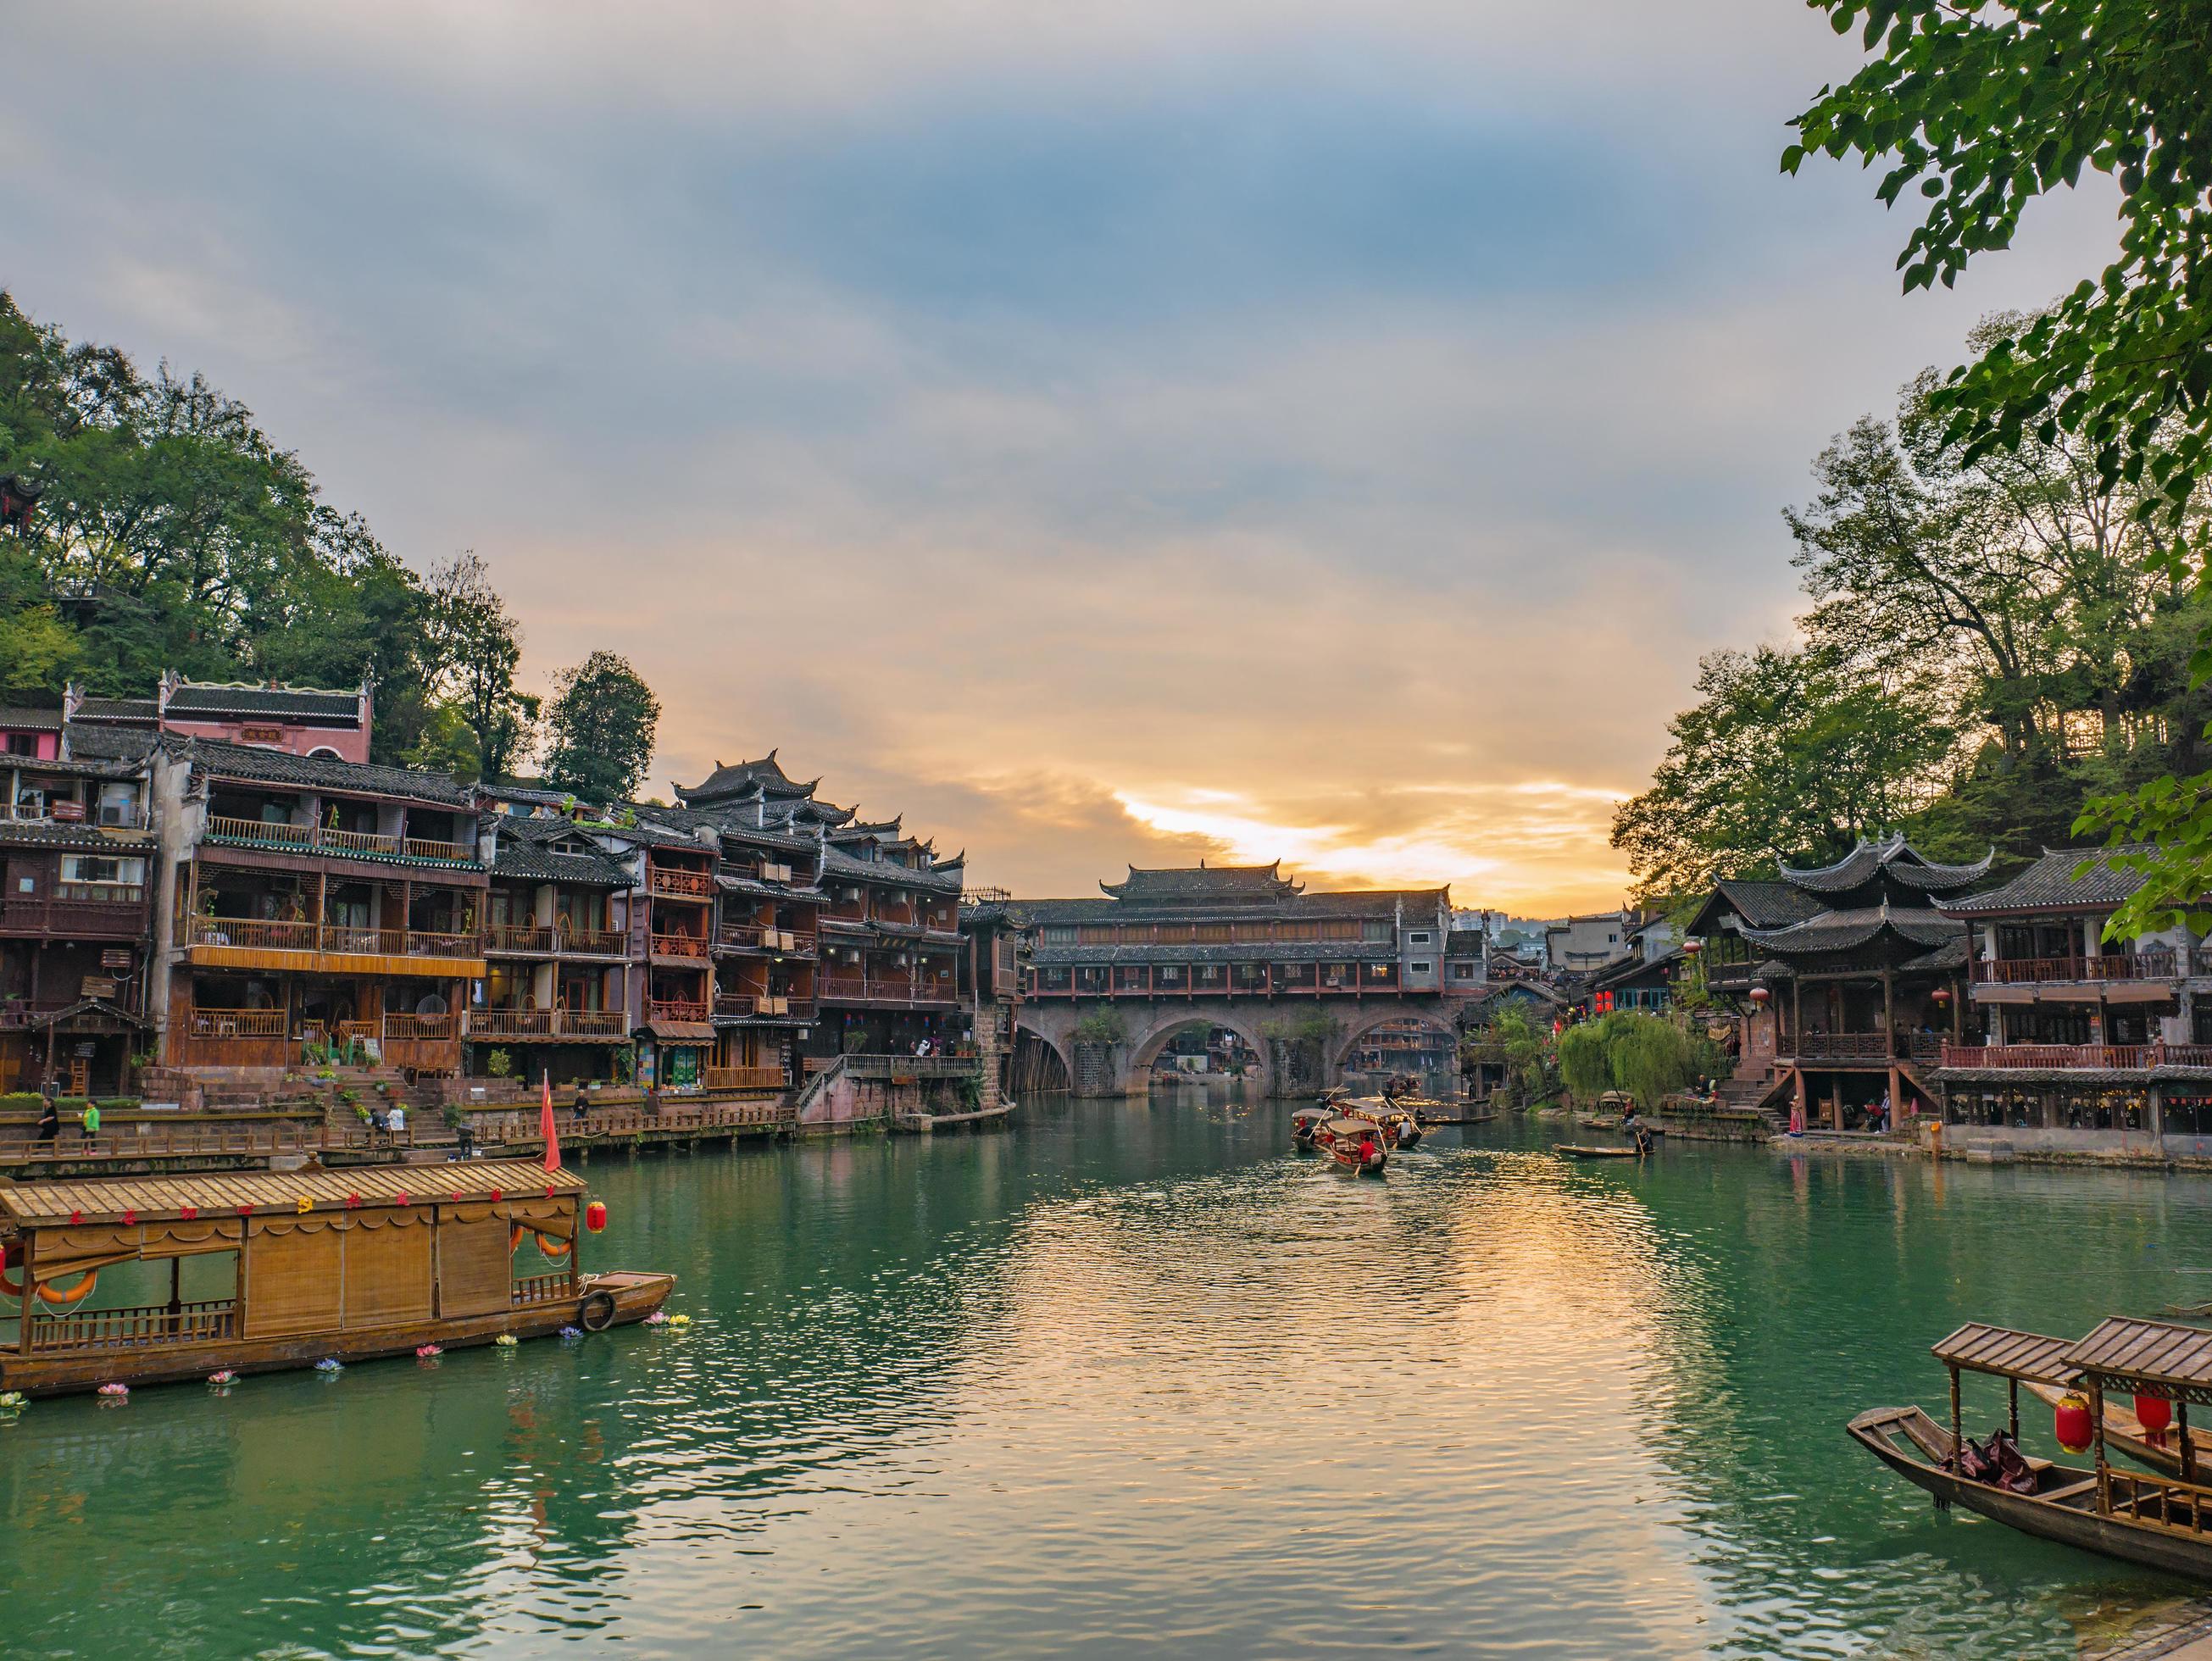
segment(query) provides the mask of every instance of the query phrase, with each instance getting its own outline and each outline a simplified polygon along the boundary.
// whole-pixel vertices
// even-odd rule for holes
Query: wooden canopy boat
[[[1346,1116],[1329,1120],[1317,1134],[1317,1143],[1328,1152],[1338,1168],[1350,1174],[1379,1176],[1385,1172],[1391,1151],[1388,1137],[1373,1120]],[[1371,1136],[1377,1148],[1373,1158],[1363,1161],[1358,1152],[1361,1141]]]
[[[1291,1119],[1292,1146],[1296,1151],[1308,1153],[1316,1151],[1316,1135],[1322,1127],[1336,1115],[1330,1107],[1301,1107],[1294,1110]]]
[[[438,1165],[0,1184],[0,1389],[41,1394],[200,1378],[217,1371],[265,1371],[410,1353],[424,1345],[456,1346],[641,1321],[666,1300],[675,1277],[659,1273],[583,1273],[580,1264],[583,1179],[533,1161],[465,1161]],[[167,1262],[170,1269],[168,1301],[143,1307],[80,1309],[102,1272],[126,1264]],[[184,1260],[228,1256],[232,1271],[228,1295],[187,1302],[181,1297]],[[517,1251],[532,1252],[548,1269],[517,1276]]]
[[[2171,1573],[2212,1581],[2212,1488],[2200,1485],[2185,1417],[2189,1403],[2212,1403],[2212,1331],[2163,1322],[2108,1318],[2079,1343],[1976,1323],[1962,1327],[1932,1348],[1950,1373],[1951,1426],[1947,1431],[1919,1407],[1875,1409],[1851,1420],[1848,1432],[1884,1464],[1934,1496],[1939,1507],[1955,1503],[2027,1533]],[[2019,1384],[2085,1388],[2094,1431],[2093,1466],[2085,1469],[2027,1458],[2033,1492],[2017,1492],[1960,1473],[1960,1378],[1967,1370],[2008,1379],[2011,1427],[2017,1433]],[[2177,1403],[2179,1477],[2115,1470],[2108,1463],[2105,1396],[2117,1390],[2160,1396]]]
[[[1566,1144],[1554,1144],[1552,1150],[1557,1154],[1572,1159],[1631,1159],[1642,1157],[1642,1151],[1635,1147]]]
[[[1391,1148],[1403,1150],[1417,1146],[1423,1133],[1419,1117],[1402,1104],[1392,1103],[1388,1098],[1358,1098],[1339,1101],[1334,1104],[1340,1116],[1363,1120],[1374,1125],[1383,1134]]]

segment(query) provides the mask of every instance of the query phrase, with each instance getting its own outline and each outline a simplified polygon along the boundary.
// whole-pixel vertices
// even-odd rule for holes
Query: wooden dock
[[[952,1129],[974,1130],[1000,1128],[1006,1123],[1015,1104],[1009,1103],[989,1108],[951,1114],[901,1113],[892,1116],[891,1129],[899,1133],[928,1135]]]

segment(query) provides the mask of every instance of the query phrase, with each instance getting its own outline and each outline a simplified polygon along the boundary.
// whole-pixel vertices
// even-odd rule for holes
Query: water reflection
[[[1221,1654],[1360,1648],[1621,1656],[1705,1653],[2064,1655],[2098,1608],[2155,1588],[2131,1573],[1929,1509],[1846,1442],[1840,1424],[1866,1404],[1941,1394],[1925,1345],[1966,1314],[2063,1331],[2200,1292],[2162,1245],[2205,1237],[2206,1183],[1679,1148],[1627,1168],[1568,1166],[1533,1131],[1443,1132],[1375,1183],[1285,1153],[1286,1106],[1182,1092],[1153,1103],[1032,1104],[1012,1135],[814,1144],[594,1167],[615,1218],[597,1260],[675,1269],[692,1327],[305,1375],[142,1393],[125,1409],[42,1402],[0,1433],[0,1612],[13,1649],[161,1654],[468,1649],[538,1654],[583,1635],[659,1652],[1112,1655],[1140,1646]]]

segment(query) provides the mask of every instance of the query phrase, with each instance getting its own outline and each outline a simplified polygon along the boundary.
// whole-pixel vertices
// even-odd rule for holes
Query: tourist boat
[[[1334,1106],[1340,1116],[1366,1121],[1382,1131],[1391,1148],[1402,1151],[1418,1146],[1423,1133],[1420,1120],[1408,1109],[1385,1098],[1358,1098],[1338,1101]]]
[[[42,1394],[297,1367],[554,1333],[569,1326],[592,1330],[643,1319],[663,1305],[675,1281],[667,1273],[583,1273],[579,1218],[596,1231],[605,1208],[584,1205],[585,1183],[572,1173],[525,1161],[492,1161],[0,1184],[0,1287],[15,1309],[0,1305],[0,1390]],[[81,1308],[103,1273],[126,1265],[164,1263],[170,1269],[167,1303],[130,1308]],[[185,1259],[221,1257],[230,1272],[228,1295],[186,1302],[181,1295]],[[546,1272],[517,1275],[519,1250],[543,1259]]]
[[[1294,1150],[1304,1153],[1316,1152],[1316,1135],[1326,1123],[1337,1116],[1330,1107],[1303,1107],[1294,1110],[1291,1119],[1291,1134]]]
[[[1350,1174],[1381,1176],[1386,1170],[1391,1149],[1374,1121],[1366,1118],[1346,1116],[1329,1120],[1317,1134],[1317,1143],[1328,1152],[1338,1168]],[[1372,1159],[1362,1161],[1358,1150],[1362,1140],[1370,1136],[1377,1146]]]
[[[2212,1580],[2212,1488],[2202,1485],[2186,1420],[2188,1405],[2212,1403],[2212,1331],[2166,1322],[2112,1317],[2076,1342],[1973,1323],[1960,1328],[1932,1348],[1950,1375],[1950,1425],[1947,1430],[1918,1406],[1873,1409],[1850,1421],[1849,1433],[1886,1466],[1933,1495],[1939,1508],[1956,1504],[2023,1532],[2167,1572]],[[2017,1435],[2019,1387],[2023,1383],[2087,1390],[2086,1431],[2095,1450],[2088,1469],[2027,1458],[2033,1491],[2017,1491],[1961,1474],[1960,1374],[1965,1371],[2008,1379],[2010,1428]],[[2114,1469],[2106,1460],[2111,1433],[2101,1403],[2108,1395],[2124,1391],[2174,1402],[2179,1417],[2175,1477]]]
[[[1631,1159],[1642,1157],[1642,1151],[1635,1147],[1567,1144],[1553,1144],[1553,1150],[1555,1153],[1571,1159]]]

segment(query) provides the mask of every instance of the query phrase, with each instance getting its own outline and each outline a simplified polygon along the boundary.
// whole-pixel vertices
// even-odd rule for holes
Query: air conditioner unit
[[[98,808],[98,824],[103,826],[118,827],[128,827],[135,823],[136,815],[135,804],[102,800]]]

